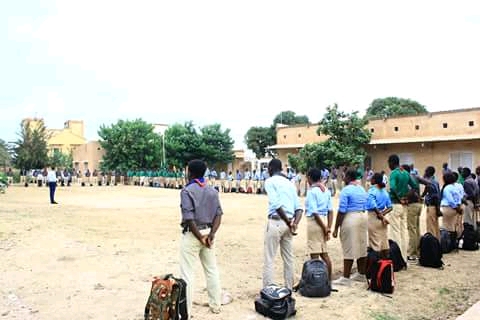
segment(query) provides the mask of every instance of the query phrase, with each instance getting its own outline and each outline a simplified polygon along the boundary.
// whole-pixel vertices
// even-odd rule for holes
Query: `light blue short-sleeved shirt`
[[[356,211],[364,211],[367,203],[368,195],[367,193],[361,185],[350,184],[341,190],[339,198],[339,206],[338,211],[345,214],[346,213]]]
[[[305,203],[305,208],[306,216],[310,217],[314,215],[318,215],[327,216],[328,212],[329,211],[333,210],[332,198],[329,190],[327,188],[323,193],[319,187],[312,187],[307,191],[307,195]]]
[[[387,191],[383,188],[384,189],[380,189],[375,186],[371,186],[368,192],[368,198],[366,208],[366,210],[373,211],[375,210],[375,208],[381,211],[387,208],[391,208],[392,206],[391,200],[389,195]]]
[[[452,208],[456,208],[457,207],[461,204],[461,200],[462,200],[459,188],[453,184],[449,184],[443,189],[441,202],[440,205],[443,206],[447,206]]]
[[[277,215],[277,209],[282,208],[286,214],[289,219],[293,218],[295,211],[301,208],[296,189],[294,185],[286,178],[280,175],[274,175],[267,179],[265,183],[265,189],[267,193],[268,197],[268,215]]]

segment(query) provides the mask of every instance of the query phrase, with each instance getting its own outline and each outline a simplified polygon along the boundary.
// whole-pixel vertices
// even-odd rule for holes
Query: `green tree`
[[[379,98],[372,101],[366,112],[366,117],[371,118],[377,117],[384,118],[401,115],[414,115],[423,114],[428,112],[425,106],[413,100],[395,97],[387,97],[385,98]]]
[[[255,153],[257,159],[264,157],[268,152],[267,147],[275,144],[275,131],[270,127],[251,127],[247,132],[244,137],[247,147]]]
[[[220,123],[205,126],[200,129],[201,137],[201,149],[202,159],[206,161],[208,164],[213,166],[217,164],[227,164],[233,161],[234,157],[233,148],[234,142],[230,135],[230,129],[222,130]]]
[[[11,159],[10,152],[9,154],[9,149],[7,144],[4,140],[0,139],[0,165],[2,165],[5,170],[7,166],[10,165]]]
[[[108,126],[102,125],[97,133],[101,139],[100,143],[105,152],[102,165],[102,170],[119,170],[124,173],[128,170],[153,169],[160,167],[162,156],[162,144],[161,137],[155,133],[153,125],[148,123],[141,119],[137,119],[132,121],[126,120],[120,120],[115,124]]]
[[[210,165],[214,165],[220,163],[230,163],[233,159],[233,141],[230,135],[230,129],[222,130],[220,123],[205,126],[197,130],[192,121],[182,124],[175,124],[169,127],[165,133],[165,146],[168,165],[180,168],[185,167],[190,160],[199,159],[206,161]]]
[[[277,124],[291,125],[300,124],[308,124],[309,122],[309,118],[305,115],[298,115],[294,112],[289,110],[290,111],[283,111],[276,115],[273,121],[273,125],[271,125],[275,128]]]
[[[289,163],[296,169],[302,172],[306,172],[310,168],[314,167],[321,168],[325,166],[329,167],[333,165],[351,165],[357,163],[363,163],[366,153],[363,146],[369,143],[371,136],[370,132],[365,127],[369,121],[358,116],[358,112],[348,113],[339,110],[336,104],[331,107],[329,106],[321,121],[317,130],[317,134],[328,136],[327,140],[323,142],[308,144],[304,146],[297,155],[289,155]]]
[[[68,153],[64,153],[57,151],[56,153],[54,150],[53,154],[50,155],[49,160],[49,164],[57,168],[73,169],[73,157],[72,152]]]
[[[43,120],[39,120],[36,126],[32,128],[29,121],[22,121],[19,134],[20,137],[15,144],[14,151],[14,163],[17,168],[29,170],[32,169],[40,169],[45,167],[48,163],[47,146],[48,134],[45,126]]]
[[[251,127],[244,136],[245,142],[248,148],[253,151],[258,159],[264,157],[267,153],[272,155],[271,151],[266,148],[277,143],[276,132],[277,124],[289,125],[302,124],[309,124],[309,118],[305,115],[298,115],[292,111],[282,111],[274,117],[272,125],[269,127]]]

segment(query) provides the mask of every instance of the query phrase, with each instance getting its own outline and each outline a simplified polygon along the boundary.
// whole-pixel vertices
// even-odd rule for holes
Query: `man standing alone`
[[[54,200],[56,187],[57,183],[57,180],[55,168],[52,165],[51,170],[48,171],[47,176],[47,182],[49,187],[50,195],[50,203],[52,204],[56,204],[58,203]]]
[[[196,259],[199,257],[204,270],[206,280],[210,311],[213,313],[220,313],[221,301],[221,290],[219,272],[217,266],[214,243],[215,235],[221,223],[221,217],[223,213],[219,200],[218,192],[213,187],[208,185],[204,177],[206,169],[206,165],[204,161],[198,160],[193,160],[188,163],[189,182],[182,190],[180,194],[181,200],[181,207],[183,234],[181,242],[180,262],[181,276],[187,283],[187,306],[188,314],[192,315],[192,304],[194,280],[194,275]]]
[[[294,258],[292,240],[292,236],[296,234],[297,227],[303,212],[301,208],[295,187],[282,172],[282,162],[278,159],[274,159],[269,162],[268,169],[270,176],[265,183],[265,187],[268,197],[268,220],[265,233],[264,248],[263,287],[275,283],[273,277],[274,268],[273,264],[279,245],[284,268],[284,286],[292,290],[294,279]]]

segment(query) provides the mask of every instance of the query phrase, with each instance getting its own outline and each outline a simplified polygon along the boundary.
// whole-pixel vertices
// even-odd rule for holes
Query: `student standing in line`
[[[343,264],[344,262],[343,276],[338,279],[331,283],[338,285],[350,285],[352,280],[357,281],[365,281],[368,233],[367,235],[368,221],[368,217],[365,211],[368,195],[358,179],[361,179],[356,169],[349,169],[345,174],[345,186],[340,193],[339,198],[339,205],[333,237],[337,238],[340,228],[340,238],[343,254]],[[351,276],[351,272],[354,260],[356,260],[358,271]]]
[[[305,204],[305,215],[307,219],[307,246],[311,259],[318,259],[321,257],[327,266],[330,280],[332,279],[332,264],[328,254],[327,243],[330,239],[333,219],[333,211],[332,198],[330,192],[321,182],[321,171],[315,168],[308,171],[307,176],[307,180],[311,188],[307,192]]]
[[[366,207],[368,214],[368,225],[369,247],[373,250],[379,253],[382,258],[386,258],[389,256],[388,227],[388,221],[385,217],[385,215],[392,211],[392,204],[388,193],[385,189],[385,185],[383,182],[383,177],[381,173],[375,173],[372,177],[370,183],[371,186],[368,191],[368,199]]]
[[[274,260],[279,247],[280,248],[284,271],[284,286],[290,289],[293,289],[294,275],[294,261],[295,257],[293,251],[293,236],[296,235],[297,228],[302,216],[303,211],[300,205],[294,185],[288,179],[282,172],[282,162],[278,159],[274,159],[269,162],[268,169],[270,176],[265,183],[265,187],[268,197],[268,220],[264,238],[264,255],[263,278],[263,288],[274,283]]]

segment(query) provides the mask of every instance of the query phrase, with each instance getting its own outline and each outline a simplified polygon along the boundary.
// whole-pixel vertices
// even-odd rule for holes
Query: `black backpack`
[[[452,240],[450,233],[450,232],[445,229],[441,228],[440,231],[440,238],[441,238],[440,242],[442,253],[449,253],[454,250],[455,250],[455,244]]]
[[[329,280],[329,276],[327,267],[324,261],[316,259],[312,259],[304,263],[302,271],[302,277],[298,285],[293,289],[296,291],[298,290],[302,296],[309,297],[325,297],[330,295],[331,291],[331,285]]]
[[[441,248],[440,243],[437,238],[430,233],[426,233],[421,237],[420,242],[420,257],[419,262],[421,266],[427,267],[438,268],[442,268],[443,266],[442,256],[443,256]]]
[[[464,228],[460,241],[459,249],[468,250],[472,251],[480,249],[479,248],[479,246],[477,242],[477,235],[472,224],[464,223]]]
[[[402,270],[403,269],[407,269],[407,264],[403,258],[400,248],[396,242],[390,239],[389,241],[389,245],[390,249],[389,252],[389,256],[393,263],[394,272],[397,272]]]
[[[260,290],[260,295],[255,301],[255,310],[262,315],[268,317],[272,319],[277,320],[285,319],[296,314],[295,305],[295,300],[292,296],[292,291],[287,288],[274,285],[270,285]]]
[[[395,281],[393,264],[392,260],[388,259],[379,259],[371,264],[368,269],[366,274],[368,283],[368,289],[376,292],[385,293],[393,293],[395,286]]]

